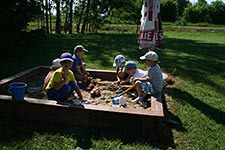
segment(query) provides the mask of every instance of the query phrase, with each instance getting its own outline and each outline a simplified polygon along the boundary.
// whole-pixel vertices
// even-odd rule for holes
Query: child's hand
[[[122,85],[126,84],[126,81],[122,81],[121,80],[120,85]]]
[[[130,77],[129,83],[130,82],[131,84],[135,84],[133,83],[135,82],[133,77]]]

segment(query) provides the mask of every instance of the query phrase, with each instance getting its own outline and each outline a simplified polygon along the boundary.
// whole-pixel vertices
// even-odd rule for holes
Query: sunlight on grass
[[[165,93],[170,105],[169,113],[179,120],[177,127],[171,128],[173,135],[173,139],[177,149],[225,149],[224,145],[225,125],[225,101],[224,97],[225,89],[225,73],[224,69],[225,47],[225,36],[224,32],[219,33],[207,32],[177,32],[165,31],[166,50],[157,50],[162,70],[170,75],[175,84],[165,88]],[[36,39],[29,43],[19,46],[13,51],[6,52],[16,61],[8,62],[8,58],[2,58],[0,65],[2,69],[1,78],[8,76],[37,65],[51,65],[51,60],[59,56],[64,51],[72,52],[75,45],[81,44],[90,51],[84,57],[84,61],[87,65],[87,68],[100,69],[107,69],[112,70],[116,69],[112,65],[114,56],[118,54],[124,55],[127,60],[132,60],[136,62],[139,68],[146,70],[146,65],[138,58],[146,52],[138,49],[137,34],[125,33],[127,34],[115,33],[106,34],[102,33],[93,35],[56,35],[56,34],[45,36],[39,39]],[[0,130],[7,135],[4,139],[1,135],[0,142],[0,149],[42,149],[44,146],[44,149],[75,149],[79,144],[79,137],[69,135],[42,133],[37,132],[30,135],[25,132],[23,127],[19,130],[19,134],[25,134],[28,138],[19,137],[12,129],[4,126],[0,126]],[[139,143],[131,142],[126,143],[120,139],[112,139],[88,137],[81,145],[88,142],[93,149],[154,149],[161,148],[160,142]],[[6,145],[6,141],[13,137],[19,139]],[[166,148],[170,149],[170,146],[166,145]],[[150,147],[153,143],[155,147]]]

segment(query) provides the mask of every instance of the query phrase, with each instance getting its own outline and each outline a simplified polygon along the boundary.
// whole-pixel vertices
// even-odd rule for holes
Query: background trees
[[[3,1],[0,10],[0,16],[1,34],[5,35],[12,32],[15,34],[25,30],[29,22],[36,20],[39,29],[44,29],[48,33],[54,32],[60,34],[63,29],[65,33],[71,34],[75,32],[84,34],[87,33],[96,32],[106,24],[135,24],[139,25],[141,16],[140,13],[143,1],[144,0],[11,0],[9,1]],[[194,5],[187,0],[161,0],[161,16],[163,21],[174,22],[178,20],[181,20],[193,23],[201,22],[219,24],[225,24],[225,3],[220,0],[207,4],[206,0],[199,0]]]

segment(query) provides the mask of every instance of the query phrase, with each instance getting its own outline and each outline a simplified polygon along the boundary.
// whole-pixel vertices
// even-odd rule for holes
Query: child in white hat
[[[140,57],[141,60],[145,60],[145,64],[147,65],[148,69],[148,76],[144,78],[138,78],[134,79],[136,82],[136,89],[138,96],[134,101],[135,102],[137,102],[142,103],[145,96],[148,92],[152,94],[152,95],[156,95],[160,93],[161,93],[163,86],[163,78],[161,69],[157,62],[158,62],[158,56],[154,51],[150,51],[145,54],[145,55]]]
[[[47,86],[55,70],[56,70],[61,67],[60,60],[61,59],[57,58],[53,60],[52,63],[52,67],[51,65],[50,70],[46,76],[44,80],[43,90],[46,91],[45,89]]]
[[[116,67],[116,76],[119,84],[121,84],[123,80],[124,80],[129,76],[125,71],[124,69],[126,61],[124,56],[122,55],[117,55],[114,59],[114,61],[113,66]]]

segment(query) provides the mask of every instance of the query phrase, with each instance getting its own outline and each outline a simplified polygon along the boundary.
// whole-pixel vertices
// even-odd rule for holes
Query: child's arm
[[[67,83],[67,79],[61,79],[63,80],[59,82],[55,82],[54,87],[55,90],[59,90]]]
[[[83,75],[82,70],[81,72],[80,66],[75,66],[75,68],[78,74]]]
[[[147,77],[143,77],[145,78],[137,78],[133,79],[132,83],[133,81],[135,84],[136,81],[147,82],[149,81],[149,78]]]
[[[75,90],[81,100],[83,100],[83,98],[80,90],[79,87],[76,87]]]
[[[125,84],[129,83],[132,76],[133,75],[129,75],[126,79],[121,81],[120,84]]]

